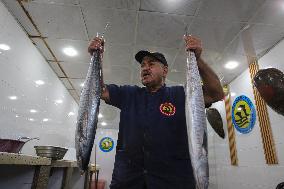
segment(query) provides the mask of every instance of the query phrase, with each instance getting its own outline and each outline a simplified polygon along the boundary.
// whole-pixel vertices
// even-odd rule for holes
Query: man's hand
[[[92,40],[91,41],[89,45],[88,50],[88,51],[92,57],[93,52],[96,50],[100,50],[101,53],[105,52],[104,51],[104,40],[98,37],[96,37]]]
[[[202,51],[202,47],[201,40],[199,38],[192,36],[184,36],[184,38],[186,45],[185,43],[186,47],[185,50],[188,51],[190,50],[194,52],[197,59],[198,60],[201,56]]]

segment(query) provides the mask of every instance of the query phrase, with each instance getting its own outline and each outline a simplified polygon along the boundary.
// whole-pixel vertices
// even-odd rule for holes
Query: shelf
[[[0,166],[1,164],[10,165],[50,165],[51,163],[51,159],[43,157],[34,156],[19,154],[12,153],[0,152]]]

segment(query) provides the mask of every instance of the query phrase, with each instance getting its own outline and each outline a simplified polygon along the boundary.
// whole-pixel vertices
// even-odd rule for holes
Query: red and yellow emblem
[[[160,106],[160,112],[165,115],[168,116],[173,116],[175,114],[176,110],[175,106],[173,104],[166,102],[167,103],[162,103]]]

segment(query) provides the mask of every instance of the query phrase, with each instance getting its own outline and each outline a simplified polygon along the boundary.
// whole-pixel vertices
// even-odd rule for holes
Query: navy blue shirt
[[[168,87],[164,86],[154,93],[150,93],[145,87],[131,86],[119,86],[111,84],[107,86],[109,91],[110,99],[107,103],[121,109],[120,117],[119,130],[115,163],[111,188],[135,189],[140,187],[139,184],[146,184],[148,188],[159,189],[163,189],[175,187],[177,189],[194,189],[194,181],[188,148],[185,112],[185,97],[184,88],[180,86]]]

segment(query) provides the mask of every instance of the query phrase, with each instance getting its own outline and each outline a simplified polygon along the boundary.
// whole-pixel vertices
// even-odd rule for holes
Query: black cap
[[[156,59],[166,66],[168,66],[166,59],[164,55],[158,52],[154,52],[152,53],[148,51],[140,50],[142,51],[140,51],[135,55],[135,59],[141,64],[142,61],[145,56],[147,56],[152,57]]]

